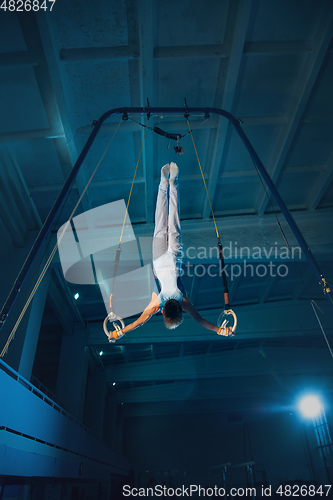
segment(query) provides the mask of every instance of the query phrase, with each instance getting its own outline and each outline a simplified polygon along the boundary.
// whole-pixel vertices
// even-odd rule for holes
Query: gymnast
[[[171,329],[177,328],[183,322],[182,311],[187,312],[200,326],[224,336],[233,335],[231,327],[220,328],[202,317],[188,298],[181,279],[183,250],[180,221],[178,178],[178,167],[174,162],[163,166],[161,170],[161,179],[158,190],[155,218],[155,228],[153,242],[153,261],[154,273],[160,284],[161,288],[159,295],[153,292],[151,301],[139,318],[119,331],[115,330],[110,332],[109,341],[117,340],[127,333],[145,324],[152,316],[161,310],[166,328]]]

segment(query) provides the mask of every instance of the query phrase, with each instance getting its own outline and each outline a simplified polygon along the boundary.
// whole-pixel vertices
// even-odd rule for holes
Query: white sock
[[[178,167],[175,162],[171,162],[170,167],[170,181],[173,181],[177,180],[179,171]]]
[[[169,164],[167,164],[163,166],[161,170],[161,182],[163,182],[165,184],[169,184]]]

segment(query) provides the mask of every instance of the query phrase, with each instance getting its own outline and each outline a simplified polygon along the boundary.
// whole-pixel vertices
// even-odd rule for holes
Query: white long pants
[[[174,256],[176,276],[180,276],[181,274],[183,251],[179,209],[179,196],[178,181],[170,182],[170,187],[161,181],[159,185],[156,207],[155,218],[155,227],[153,245],[153,254],[154,266],[158,274],[162,265],[169,267],[170,261],[170,253]],[[164,269],[163,275],[166,274],[167,269]],[[168,193],[168,186],[169,188],[169,196]]]

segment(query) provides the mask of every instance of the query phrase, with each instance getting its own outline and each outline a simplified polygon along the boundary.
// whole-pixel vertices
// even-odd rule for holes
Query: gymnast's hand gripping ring
[[[103,329],[108,338],[112,332],[108,331],[107,324],[109,320],[118,334],[125,326],[123,319],[118,316],[113,312],[110,312],[108,316],[105,319],[103,323]],[[110,342],[116,342],[116,339],[109,339]],[[118,321],[121,325],[121,328],[117,323]],[[122,337],[124,334],[123,335],[119,335],[118,338]]]
[[[218,319],[217,324],[220,328],[219,335],[228,336],[232,336],[236,329],[237,325],[237,317],[234,311],[230,309],[226,310],[224,310],[221,314]],[[234,323],[232,327],[229,327],[230,328],[232,333],[228,333],[228,325],[229,321],[226,319],[223,320],[223,317],[227,315],[232,315],[234,320]]]

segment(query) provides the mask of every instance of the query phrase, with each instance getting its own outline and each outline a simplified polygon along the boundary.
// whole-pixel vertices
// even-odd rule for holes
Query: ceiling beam
[[[4,170],[6,173],[6,186],[8,189],[12,186],[12,201],[15,201],[17,207],[25,221],[27,228],[31,231],[39,229],[42,225],[41,219],[31,196],[31,194],[27,186],[20,168],[17,162],[8,150],[3,148],[1,154]]]
[[[269,295],[271,291],[277,282],[278,280],[278,275],[276,274],[275,276],[270,279],[267,285],[259,299],[261,304],[265,303],[265,302]]]
[[[193,400],[224,400],[228,398],[236,399],[245,398],[251,398],[261,395],[266,396],[274,394],[279,395],[284,387],[288,387],[288,394],[297,394],[305,386],[317,386],[331,391],[330,375],[326,374],[319,376],[303,375],[281,375],[277,378],[275,373],[268,373],[265,377],[255,376],[247,377],[245,385],[243,377],[230,377],[227,384],[224,378],[204,379],[185,381],[178,381],[175,383],[168,383],[142,387],[137,387],[126,389],[116,389],[116,393],[117,401],[125,404],[134,403],[145,403],[149,402]]]
[[[0,133],[0,143],[15,142],[24,141],[34,139],[65,139],[65,134],[63,130],[54,130],[50,128],[43,129],[34,129],[15,132]],[[250,117],[242,118],[242,123],[247,126],[255,126],[275,124],[287,124],[287,117],[272,117]],[[157,123],[155,121],[155,126],[163,127],[169,132],[174,131],[188,130],[187,123],[183,120],[174,122],[164,121]],[[212,129],[217,128],[217,120],[214,116],[206,122],[192,118],[191,123],[193,128],[198,129]],[[320,123],[333,121],[333,116],[308,116],[301,120],[301,123]],[[130,120],[121,124],[122,130],[131,131],[142,131],[142,127]],[[104,123],[101,127],[102,132],[108,134],[113,134],[119,123]],[[314,165],[306,167],[291,167],[286,169],[285,172],[294,171],[299,173],[308,169],[314,170],[324,167]],[[90,135],[93,125],[87,125],[77,129],[76,134]],[[235,172],[222,172],[222,176],[227,175],[233,175]],[[246,170],[243,175],[251,175],[252,171]]]
[[[25,141],[33,139],[49,139],[64,138],[65,134],[61,131],[54,130],[50,128],[44,129],[36,129],[28,130],[17,132],[9,132],[0,134],[0,143],[17,142],[21,141]]]
[[[266,339],[285,337],[296,337],[314,335],[321,335],[319,326],[308,301],[295,303],[292,299],[284,302],[239,306],[237,308],[238,325],[235,339],[228,339],[231,343],[237,340]],[[226,339],[218,336],[215,332],[209,331],[201,327],[191,318],[184,313],[184,322],[170,336],[166,332],[161,314],[154,316],[141,328],[131,332],[118,341],[119,345],[146,343],[190,342],[195,341],[220,341],[222,346]],[[87,323],[87,338],[88,345],[105,345],[105,337],[101,322]],[[221,311],[221,306],[214,310],[200,310],[200,314],[208,320],[215,324]],[[323,311],[327,311],[323,320],[323,326],[328,333],[332,332],[332,326],[329,321],[330,315],[329,304],[324,301],[320,304]]]
[[[92,187],[100,187],[115,186],[120,185],[122,186],[126,185],[131,186],[133,179],[127,178],[125,179],[92,181],[90,185]],[[54,184],[52,185],[42,185],[31,187],[31,193],[40,193],[55,192],[53,191],[59,192],[63,186],[60,184]],[[145,179],[142,177],[136,177],[134,184],[145,183]]]
[[[154,84],[154,66],[153,53],[155,17],[155,2],[152,0],[142,0],[140,3],[140,8],[138,12],[140,59],[139,61],[140,65],[140,106],[143,107],[147,106],[147,98],[153,104],[155,99]],[[153,197],[154,187],[153,177],[154,155],[153,145],[154,141],[154,137],[146,137],[143,149],[142,156],[143,169],[145,178],[145,214],[147,223],[153,222],[154,218],[154,202]],[[147,129],[142,129],[141,134],[143,138]],[[154,126],[152,122],[149,126]],[[146,116],[144,119],[146,123]]]
[[[24,247],[25,245],[29,229],[35,229],[35,227],[28,227],[33,224],[31,214],[25,209],[23,199],[24,193],[24,189],[15,168],[10,163],[8,153],[6,156],[3,151],[0,160],[0,216],[10,235],[14,243],[18,247]]]
[[[0,67],[17,66],[23,66],[27,65],[29,66],[33,65],[37,65],[44,62],[43,55],[38,51],[32,52],[34,51],[25,50],[27,51],[4,52],[0,53]]]
[[[141,103],[140,74],[140,63],[139,59],[140,55],[139,30],[138,9],[140,4],[135,0],[125,0],[126,19],[128,39],[128,46],[133,47],[137,57],[131,58],[128,59],[128,77],[129,81],[130,103],[131,107],[139,107]],[[128,130],[133,127],[133,130],[142,132],[142,127],[131,120],[123,121],[121,126],[122,130]],[[107,124],[103,124],[102,128]],[[110,129],[109,133],[111,133]]]
[[[313,272],[310,266],[309,266],[305,273],[302,277],[302,279],[297,285],[294,290],[293,295],[293,300],[298,300],[299,298],[307,288],[308,284],[310,283],[314,276],[313,277]]]
[[[247,126],[252,126],[273,125],[271,124],[285,125],[287,122],[287,117],[285,116],[265,116],[261,117],[253,116],[249,116],[245,117],[241,117],[241,124]]]
[[[313,38],[313,51],[307,56],[307,61],[295,85],[294,94],[289,112],[288,126],[283,129],[271,156],[269,163],[266,167],[274,183],[277,183],[278,179],[291,146],[314,85],[328,50],[332,36],[333,28],[333,13],[330,2],[327,2],[316,32]],[[261,193],[257,203],[257,213],[260,215],[264,213],[269,202],[269,200],[265,193]]]
[[[206,356],[199,355],[139,362],[130,362],[125,365],[119,364],[105,369],[105,376],[106,382],[154,381],[170,380],[170,378],[180,380],[214,379],[219,377],[223,378],[244,377],[266,377],[272,373],[286,376],[304,374],[333,375],[333,367],[329,353],[325,348],[289,348],[265,347],[264,352],[260,352],[257,348],[253,349],[249,348],[235,351],[228,351]]]
[[[321,172],[317,180],[314,185],[312,190],[306,202],[307,210],[315,210],[318,206],[325,193],[330,186],[333,180],[333,152],[327,161],[325,171]]]
[[[232,398],[226,398],[206,400],[189,400],[185,397],[183,401],[171,401],[149,402],[141,404],[122,404],[125,418],[148,417],[163,415],[163,416],[170,415],[184,416],[197,414],[201,415],[205,422],[205,414],[216,414],[216,419],[223,425],[227,424],[229,417],[234,417],[235,415],[240,418],[239,422],[247,422],[252,418],[258,419],[258,411],[263,416],[267,416],[272,414],[272,409],[282,409],[287,411],[296,410],[292,396],[284,390],[279,392],[262,395],[258,394],[256,397]],[[221,471],[222,464],[219,468]]]
[[[224,85],[222,101],[215,104],[219,107],[231,113],[235,96],[237,89],[237,82],[242,60],[244,44],[252,6],[252,0],[238,1],[238,11],[236,15],[233,11],[234,6],[237,5],[235,2],[229,3],[229,7],[232,11],[228,13],[228,18],[236,16],[232,24],[228,23],[226,24],[233,27],[232,32],[232,40],[229,41],[230,47],[229,63],[228,63],[226,80]],[[215,135],[215,143],[212,158],[208,184],[208,192],[212,205],[214,204],[214,198],[217,186],[223,156],[225,148],[227,132],[229,125],[229,121],[221,117]],[[208,198],[206,196],[203,211],[203,218],[209,218],[211,210]],[[223,73],[220,68],[219,77],[216,92],[217,96],[223,87],[223,82],[224,78]],[[221,61],[221,65],[225,65],[225,61]]]
[[[250,55],[271,54],[273,55],[278,54],[291,54],[310,53],[313,49],[313,44],[311,40],[293,40],[291,41],[246,41],[244,45],[244,54]]]
[[[228,58],[229,52],[225,43],[223,44],[189,45],[185,46],[172,46],[154,47],[154,58],[180,58],[184,57],[188,58],[211,57]],[[308,53],[312,51],[312,43],[308,40],[302,40],[298,41],[275,41],[273,42],[267,41],[245,42],[245,43],[242,49],[243,53],[247,55],[274,54]]]
[[[39,12],[36,14],[37,22],[30,15],[31,20],[28,25],[32,25],[33,29],[26,29],[26,19],[21,21],[22,32],[25,32],[26,44],[31,43],[31,37],[35,39],[34,43],[38,43],[41,51],[42,49],[45,59],[45,67],[37,70],[36,74],[38,79],[42,97],[46,105],[46,109],[54,110],[55,114],[49,118],[59,123],[65,134],[65,140],[61,139],[61,143],[56,143],[56,147],[61,165],[66,179],[68,170],[72,167],[78,158],[78,154],[72,130],[61,78],[61,73],[58,66],[59,62],[59,58],[55,54],[53,35],[50,18]],[[87,181],[84,174],[84,170],[81,168],[77,176],[75,181],[80,193],[83,192]],[[91,204],[87,192],[86,192],[81,201],[82,206],[85,211],[91,209]],[[59,148],[64,148],[63,153],[59,156]],[[46,94],[46,85],[50,85],[50,88]],[[68,161],[62,161],[67,157]]]
[[[82,47],[70,49],[60,49],[60,61],[64,63],[86,60],[94,61],[99,60],[128,60],[140,57],[137,44],[128,44],[128,45],[101,47]],[[206,44],[204,45],[164,46],[155,46],[153,52],[154,59],[177,58],[205,58],[209,57],[228,58],[228,51],[225,44]],[[243,50],[246,55],[256,54],[276,54],[307,53],[312,51],[312,43],[308,40],[300,40],[298,41],[277,41],[273,42],[267,41],[246,42]],[[0,65],[27,64],[39,64],[38,56],[27,55],[25,51],[1,54],[0,61]]]
[[[222,172],[220,179],[227,183],[244,183],[244,178],[248,178],[255,177],[258,173],[246,170],[244,171],[228,171]],[[131,185],[133,181],[133,178],[120,178],[122,179],[108,180],[92,181],[90,185],[92,187],[100,187],[122,185]],[[31,193],[60,191],[62,184],[53,184],[51,185],[40,185],[31,188]],[[199,174],[192,174],[188,175],[183,175],[179,182],[185,184],[189,181],[201,180],[203,177]],[[134,184],[144,183],[146,180],[144,177],[136,176]],[[315,170],[315,167],[304,167],[304,170],[301,168],[297,170],[300,172],[312,170],[311,171]],[[207,180],[207,176],[205,176],[205,180]]]
[[[189,58],[193,57],[195,58],[204,57],[202,58],[213,57],[226,58],[228,55],[227,50],[224,44],[207,44],[205,45],[198,45],[176,46],[171,46],[155,47],[153,53],[154,58],[158,59],[163,58],[182,58],[184,57]]]
[[[110,60],[112,59],[117,60],[126,60],[140,57],[137,48],[134,46],[111,46],[109,47],[89,47],[85,48],[65,49],[60,49],[60,61],[63,62],[83,61]]]
[[[194,303],[199,289],[199,282],[198,278],[194,273],[192,277],[191,287],[189,293],[189,298],[192,303]]]

